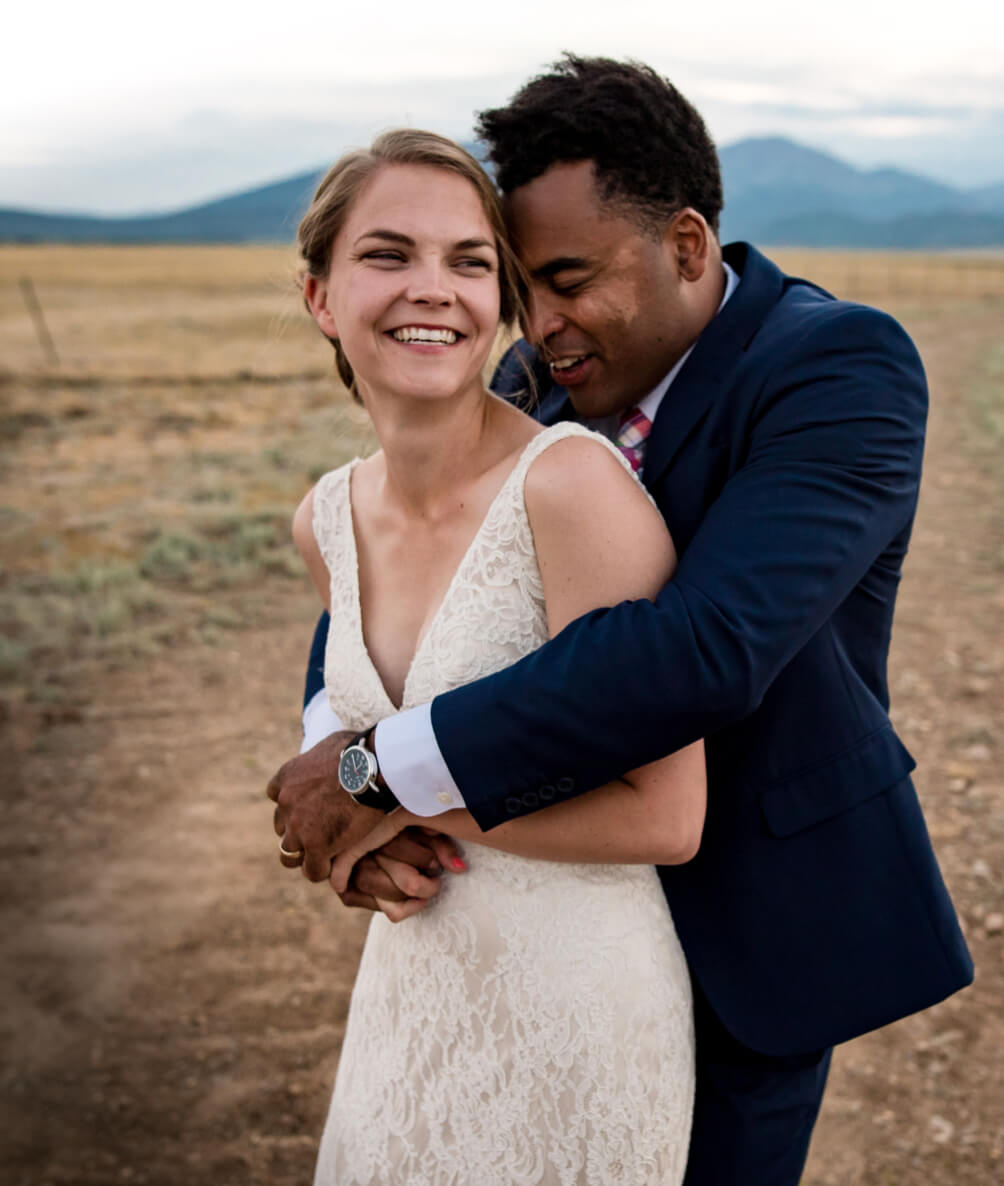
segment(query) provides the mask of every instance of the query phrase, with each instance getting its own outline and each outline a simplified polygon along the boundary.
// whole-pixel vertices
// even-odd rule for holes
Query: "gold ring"
[[[299,849],[295,851],[288,851],[283,846],[282,840],[280,837],[279,844],[279,851],[282,856],[292,859],[300,859],[305,855],[303,849]]]

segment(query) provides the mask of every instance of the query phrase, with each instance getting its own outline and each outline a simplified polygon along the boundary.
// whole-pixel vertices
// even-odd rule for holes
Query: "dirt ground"
[[[0,583],[0,730],[5,818],[0,881],[4,957],[0,972],[0,1180],[15,1186],[309,1183],[366,918],[279,866],[263,787],[274,768],[297,747],[300,679],[316,605],[286,541],[289,514],[313,477],[368,444],[366,423],[333,392],[327,348],[308,331],[289,292],[287,255],[268,249],[176,252],[0,249],[0,525],[5,553]],[[984,1186],[1003,1177],[1004,821],[1000,746],[1004,545],[1004,265],[975,260],[941,263],[800,255],[782,262],[895,311],[916,339],[931,376],[932,410],[924,492],[897,615],[892,671],[895,723],[920,764],[916,779],[945,876],[964,921],[978,969],[975,986],[939,1006],[839,1048],[804,1182],[809,1186]],[[43,357],[17,282],[33,278],[59,358]]]

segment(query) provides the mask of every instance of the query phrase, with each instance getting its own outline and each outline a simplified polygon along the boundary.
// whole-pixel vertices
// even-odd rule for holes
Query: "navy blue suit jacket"
[[[484,829],[586,790],[703,736],[709,777],[708,813],[700,852],[689,864],[659,870],[691,969],[721,1020],[738,1039],[767,1054],[793,1054],[828,1046],[930,1005],[972,980],[972,964],[935,860],[909,773],[915,764],[889,724],[886,666],[895,597],[918,495],[927,402],[923,369],[911,341],[890,317],[871,309],[838,301],[811,284],[788,277],[747,244],[732,244],[724,253],[741,280],[731,299],[705,330],[658,411],[645,454],[644,481],[668,524],[681,558],[674,578],[655,602],[638,601],[587,614],[512,668],[437,698],[431,706],[437,741],[472,813]],[[526,362],[543,384],[538,415],[548,423],[575,415],[563,389],[551,386],[546,370],[524,341],[502,361],[493,386],[507,396],[526,386]]]

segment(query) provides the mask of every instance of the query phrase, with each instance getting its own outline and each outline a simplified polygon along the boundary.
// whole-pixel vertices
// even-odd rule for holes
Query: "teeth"
[[[403,327],[394,331],[392,335],[396,340],[403,342],[419,341],[452,344],[457,340],[457,333],[450,329],[436,329],[421,327]]]
[[[585,356],[574,356],[554,360],[550,364],[551,371],[560,371],[571,368],[583,360]]]

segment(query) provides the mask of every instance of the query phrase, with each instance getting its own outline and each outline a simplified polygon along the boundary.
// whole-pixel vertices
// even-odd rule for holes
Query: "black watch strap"
[[[373,783],[351,796],[361,805],[380,810],[386,814],[400,806],[399,801],[384,779],[377,765],[377,773]],[[358,745],[364,748],[376,758],[375,749],[371,739],[376,730],[374,726],[356,735],[345,748]]]

